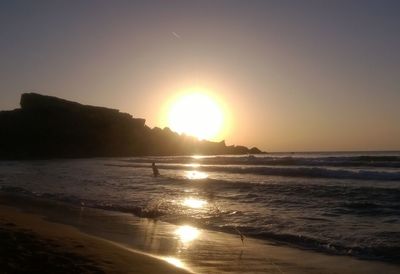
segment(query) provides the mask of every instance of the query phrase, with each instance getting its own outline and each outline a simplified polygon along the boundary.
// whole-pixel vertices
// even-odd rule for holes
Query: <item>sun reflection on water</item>
[[[199,163],[191,163],[189,164],[185,164],[185,166],[193,168],[197,168],[201,166]]]
[[[204,172],[192,170],[193,171],[186,171],[185,173],[185,177],[188,179],[193,180],[204,179],[208,177],[208,174]]]
[[[193,198],[186,198],[182,203],[182,205],[195,209],[199,209],[202,208],[207,205],[207,201],[205,200]]]
[[[192,241],[199,237],[200,232],[199,229],[196,228],[188,225],[182,225],[184,226],[180,226],[175,232],[175,233],[183,243],[187,243]]]

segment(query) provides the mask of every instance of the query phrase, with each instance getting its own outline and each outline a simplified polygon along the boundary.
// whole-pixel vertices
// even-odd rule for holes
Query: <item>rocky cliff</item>
[[[249,154],[262,153],[256,148],[249,149],[242,146],[226,146],[224,141],[220,142],[200,141],[195,138],[175,133],[168,128],[161,129],[157,128],[151,129],[145,125],[145,120],[136,118],[126,113],[122,113],[117,110],[108,108],[84,105],[54,97],[31,93],[21,95],[21,108],[11,111],[0,111],[0,159],[7,159],[68,158],[83,157],[108,157],[152,155],[224,154]]]

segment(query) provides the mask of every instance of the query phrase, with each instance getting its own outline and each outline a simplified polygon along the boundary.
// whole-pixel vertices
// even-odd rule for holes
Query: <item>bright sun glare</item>
[[[222,129],[223,121],[223,113],[220,106],[210,97],[202,93],[194,92],[181,97],[171,106],[168,117],[168,123],[170,128],[174,131],[187,134],[201,139],[211,139],[216,138]]]
[[[191,198],[186,198],[183,202],[182,204],[188,207],[195,209],[199,209],[204,207],[207,203],[207,201],[199,199]]]
[[[182,225],[184,226],[180,226],[175,232],[175,233],[183,243],[187,243],[192,241],[199,237],[200,232],[199,229],[196,228],[188,225]]]

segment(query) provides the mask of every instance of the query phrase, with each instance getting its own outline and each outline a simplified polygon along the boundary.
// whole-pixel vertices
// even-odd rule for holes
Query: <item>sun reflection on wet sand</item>
[[[182,205],[192,208],[197,209],[203,208],[207,203],[207,201],[205,200],[193,198],[186,198],[182,203]]]
[[[162,259],[164,259],[164,260],[173,265],[179,268],[185,268],[185,267],[184,263],[180,260],[176,258],[172,257],[166,257]]]
[[[176,230],[175,233],[183,243],[187,243],[192,241],[199,237],[200,232],[199,229],[196,228],[188,225],[183,225]]]
[[[185,173],[185,177],[191,180],[202,179],[204,179],[208,177],[208,174],[204,172],[192,170],[193,171],[186,171]]]

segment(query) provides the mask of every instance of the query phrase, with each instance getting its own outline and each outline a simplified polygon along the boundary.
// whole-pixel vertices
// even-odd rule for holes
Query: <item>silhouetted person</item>
[[[155,166],[155,162],[152,162],[153,175],[156,177],[160,175],[159,171],[156,165]]]

